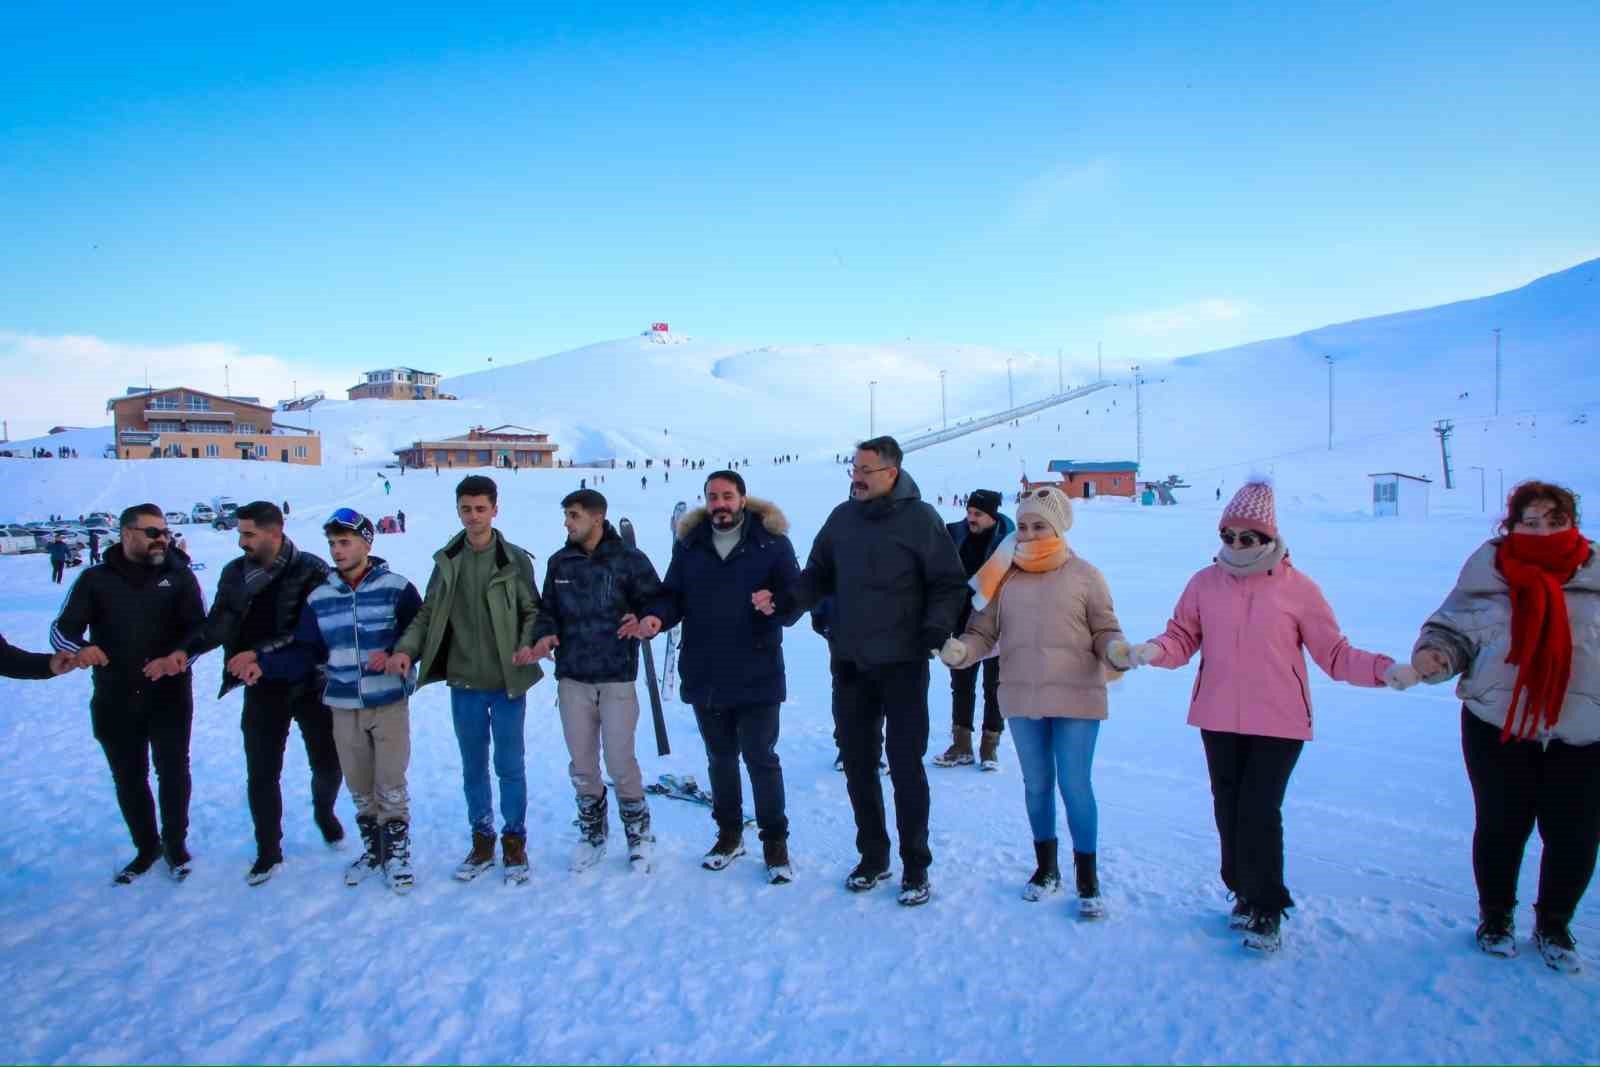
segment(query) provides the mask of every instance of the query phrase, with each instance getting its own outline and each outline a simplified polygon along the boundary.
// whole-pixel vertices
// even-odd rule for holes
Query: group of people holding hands
[[[1317,585],[1292,562],[1267,482],[1249,481],[1222,511],[1213,559],[1190,578],[1163,632],[1134,643],[1123,633],[1105,575],[1071,549],[1072,500],[1054,486],[1023,491],[1012,521],[991,489],[969,494],[966,521],[947,526],[920,494],[892,437],[862,441],[849,467],[850,493],[820,527],[802,568],[777,505],[750,496],[738,471],[713,471],[704,482],[705,503],[679,520],[666,575],[617,535],[600,492],[583,488],[561,501],[567,540],[536,586],[532,557],[499,532],[496,483],[474,474],[455,487],[461,531],[439,550],[423,594],[372,553],[373,523],[344,507],[324,523],[332,565],[292,544],[277,505],[258,501],[238,509],[241,556],[224,567],[210,611],[157,506],[140,504],[122,513],[120,542],[78,578],[51,632],[54,655],[21,653],[0,642],[0,669],[17,678],[94,668],[91,714],[137,854],[116,879],[131,882],[163,860],[174,878],[186,878],[192,660],[219,646],[225,653],[222,694],[242,685],[247,785],[258,850],[248,881],[267,882],[283,863],[280,778],[290,723],[299,723],[312,772],[313,818],[330,845],[345,837],[333,807],[341,778],[354,799],[363,849],[345,874],[351,886],[376,873],[400,893],[412,886],[408,817],[409,698],[418,686],[445,681],[460,752],[471,845],[455,876],[470,881],[499,862],[509,882],[528,879],[524,737],[526,696],[552,658],[579,832],[570,867],[590,869],[606,855],[611,780],[632,870],[649,871],[655,835],[636,751],[638,642],[681,625],[681,699],[693,706],[708,760],[717,836],[702,865],[720,871],[745,853],[740,761],[749,773],[767,879],[792,881],[782,767],[776,751],[785,685],[782,632],[808,611],[829,644],[834,724],[860,853],[844,887],[862,893],[891,878],[891,843],[879,770],[884,755],[894,794],[902,905],[930,899],[928,683],[934,654],[951,669],[953,742],[934,765],[998,767],[998,741],[1009,727],[1020,765],[1037,866],[1022,895],[1036,901],[1061,892],[1055,793],[1064,800],[1079,917],[1103,916],[1092,762],[1112,680],[1138,667],[1179,668],[1200,655],[1187,721],[1201,730],[1232,924],[1255,951],[1275,952],[1292,898],[1285,883],[1282,800],[1314,721],[1304,653],[1335,681],[1400,690],[1459,678],[1462,743],[1476,810],[1472,855],[1480,908],[1477,942],[1488,954],[1514,956],[1517,871],[1535,825],[1543,841],[1533,942],[1552,969],[1579,969],[1570,922],[1593,873],[1600,833],[1600,570],[1568,489],[1535,481],[1515,487],[1498,534],[1475,552],[1405,662],[1351,645]],[[979,752],[972,747],[979,676],[985,703]],[[159,820],[147,777],[153,759],[159,783]]]

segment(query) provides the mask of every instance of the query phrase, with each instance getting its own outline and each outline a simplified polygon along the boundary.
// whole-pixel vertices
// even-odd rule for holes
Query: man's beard
[[[744,516],[743,509],[735,511],[712,510],[711,520],[714,527],[723,530],[735,528],[741,524]]]
[[[151,549],[146,552],[143,561],[146,566],[156,567],[160,566],[165,562],[166,554],[165,549]]]

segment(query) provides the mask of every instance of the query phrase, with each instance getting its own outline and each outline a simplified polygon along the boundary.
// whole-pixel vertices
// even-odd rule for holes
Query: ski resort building
[[[1371,473],[1373,492],[1373,513],[1375,517],[1396,517],[1426,519],[1429,513],[1429,489],[1432,479],[1395,472]]]
[[[1131,461],[1107,461],[1083,462],[1056,460],[1049,463],[1048,470],[1061,475],[1059,486],[1069,497],[1088,499],[1100,496],[1134,497],[1137,489],[1138,463]]]
[[[347,390],[348,400],[371,399],[412,400],[439,399],[438,384],[440,376],[436,373],[423,371],[407,367],[393,367],[364,372],[364,380]]]
[[[489,429],[474,427],[464,435],[436,440],[420,440],[405,448],[394,450],[402,466],[417,468],[435,467],[444,468],[494,467],[503,468],[553,468],[559,445],[550,441],[547,433],[513,425],[504,425]]]
[[[107,410],[113,414],[115,455],[122,459],[242,459],[314,465],[321,465],[321,439],[315,430],[273,422],[273,409],[248,398],[220,396],[184,386],[157,390],[142,390],[107,401]]]

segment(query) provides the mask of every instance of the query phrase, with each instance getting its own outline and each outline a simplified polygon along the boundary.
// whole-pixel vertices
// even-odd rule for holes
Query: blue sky
[[[0,363],[14,380],[45,351],[99,379],[107,364],[234,360],[234,389],[281,395],[280,377],[343,386],[360,367],[401,362],[454,373],[624,335],[662,317],[684,332],[759,343],[941,339],[1088,355],[1104,339],[1108,362],[1169,356],[1498,291],[1600,254],[1597,202],[1600,6],[1590,3],[1485,6],[1416,4],[1295,11],[1300,5],[795,5],[781,12],[602,5],[480,7],[469,15],[392,7],[362,10],[165,8],[40,5],[0,13]]]

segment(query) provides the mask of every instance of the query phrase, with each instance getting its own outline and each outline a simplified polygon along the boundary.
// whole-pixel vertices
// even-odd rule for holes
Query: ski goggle
[[[371,545],[375,537],[375,528],[371,520],[352,508],[345,507],[338,509],[330,515],[324,524],[325,532],[330,529],[341,529],[355,532]]]

